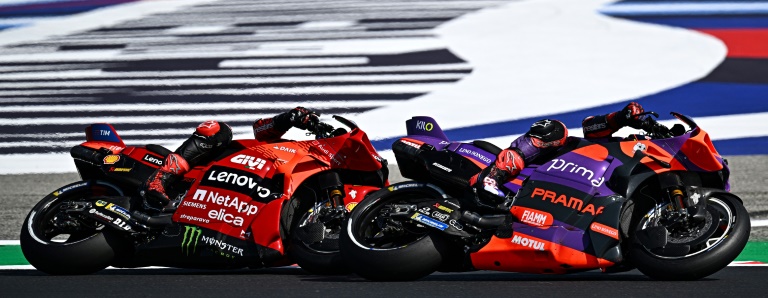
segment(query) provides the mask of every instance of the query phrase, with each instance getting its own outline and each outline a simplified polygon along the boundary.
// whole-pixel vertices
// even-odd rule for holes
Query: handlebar
[[[315,135],[315,139],[321,139],[328,138],[340,135],[347,132],[344,128],[335,128],[331,125],[320,121],[318,117],[311,117],[308,124],[307,131],[307,135]],[[333,117],[336,118],[336,116]]]
[[[657,122],[654,117],[660,117],[657,113],[650,111],[639,115],[648,115],[642,123],[640,128],[648,133],[650,137],[655,139],[660,138],[668,138],[676,136],[671,132],[669,128],[662,124]]]

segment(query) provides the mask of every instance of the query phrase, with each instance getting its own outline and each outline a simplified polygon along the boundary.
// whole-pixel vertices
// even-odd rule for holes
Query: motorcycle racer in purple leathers
[[[501,151],[497,156],[495,162],[470,178],[470,183],[477,192],[480,198],[490,203],[499,203],[506,195],[508,191],[502,190],[498,186],[514,179],[525,166],[537,159],[554,155],[557,151],[570,141],[567,129],[563,123],[557,120],[543,119],[533,123],[525,134],[512,141],[509,147]],[[645,120],[644,110],[642,106],[636,102],[632,102],[619,111],[603,115],[586,117],[581,123],[585,138],[594,139],[607,138],[620,129],[627,126],[640,129]]]

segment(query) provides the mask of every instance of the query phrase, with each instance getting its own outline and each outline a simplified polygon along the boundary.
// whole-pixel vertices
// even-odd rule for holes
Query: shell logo
[[[359,203],[356,202],[351,202],[345,205],[345,209],[350,212],[351,212],[354,207]]]
[[[103,162],[105,164],[114,164],[121,159],[119,155],[108,155],[104,157]]]

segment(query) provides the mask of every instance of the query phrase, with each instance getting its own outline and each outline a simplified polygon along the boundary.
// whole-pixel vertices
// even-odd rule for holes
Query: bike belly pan
[[[561,274],[577,271],[610,267],[615,263],[564,245],[559,244],[565,242],[581,242],[585,237],[585,232],[580,230],[570,230],[560,226],[548,226],[549,233],[537,233],[533,230],[541,229],[521,224],[514,224],[515,231],[510,238],[500,238],[494,235],[488,244],[479,251],[470,255],[475,269],[532,273]],[[543,238],[530,235],[537,234]]]

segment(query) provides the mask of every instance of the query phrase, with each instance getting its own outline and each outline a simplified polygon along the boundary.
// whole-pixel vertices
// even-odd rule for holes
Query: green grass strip
[[[20,246],[16,245],[9,245],[7,246],[0,246],[0,265],[29,265],[22,252]]]
[[[745,248],[735,260],[736,261],[757,261],[765,263],[768,263],[768,242],[748,242]],[[7,265],[29,265],[29,264],[24,257],[19,245],[8,245],[6,246],[0,246],[0,266]]]
[[[768,263],[768,242],[748,242],[747,245],[741,253],[734,261],[759,261],[764,263]]]

